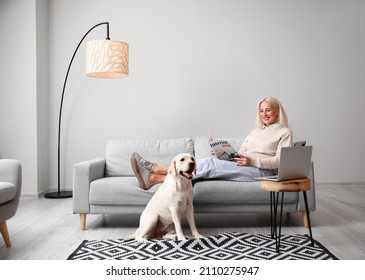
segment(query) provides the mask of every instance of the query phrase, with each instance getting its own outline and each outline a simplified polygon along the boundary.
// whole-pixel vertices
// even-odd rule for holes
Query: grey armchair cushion
[[[3,204],[15,198],[16,194],[16,188],[13,184],[5,182],[0,182],[0,204]]]
[[[9,233],[6,225],[6,221],[15,215],[18,207],[21,190],[21,186],[22,172],[21,165],[19,161],[11,159],[0,159],[0,215],[1,235],[2,235],[6,245],[6,247],[11,247],[11,243]]]
[[[14,216],[16,212],[18,207],[21,190],[22,176],[22,170],[20,162],[18,160],[10,159],[0,159],[0,180],[3,191],[0,192],[0,200],[6,203],[0,203],[0,223]],[[13,198],[9,200],[10,196]]]

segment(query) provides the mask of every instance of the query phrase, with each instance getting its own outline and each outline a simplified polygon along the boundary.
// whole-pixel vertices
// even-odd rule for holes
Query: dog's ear
[[[194,160],[194,173],[196,176],[196,173],[197,163],[195,158],[193,158]]]
[[[169,167],[168,170],[168,174],[173,175],[171,176],[176,177],[177,173],[176,168],[176,160],[175,158]]]

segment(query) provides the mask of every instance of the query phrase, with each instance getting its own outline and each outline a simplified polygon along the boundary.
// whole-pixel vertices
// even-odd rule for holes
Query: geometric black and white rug
[[[85,240],[68,258],[68,260],[121,260],[125,259],[134,260],[200,260],[270,260],[274,259],[287,260],[305,260],[338,259],[318,242],[314,240],[314,248],[310,244],[310,240],[308,235],[281,235],[280,248],[280,252],[276,253],[275,240],[268,234],[255,234],[231,232],[228,232],[210,236],[200,239],[187,239],[183,241],[165,240],[150,240],[145,244],[141,244],[134,240],[125,242],[121,239],[115,240]]]

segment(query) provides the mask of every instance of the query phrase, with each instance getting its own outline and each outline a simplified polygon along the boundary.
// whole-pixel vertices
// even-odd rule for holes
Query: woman
[[[293,145],[292,131],[288,127],[288,120],[284,108],[278,100],[272,97],[267,97],[258,103],[257,127],[246,137],[238,152],[238,156],[233,161],[220,160],[216,158],[206,158],[197,160],[197,171],[194,180],[203,179],[220,179],[236,181],[255,181],[255,178],[265,176],[275,175],[277,171],[281,148]],[[158,183],[162,183],[167,173],[168,167],[159,166],[144,159],[137,153],[133,153],[131,159],[132,168],[142,188],[147,189],[153,185]]]

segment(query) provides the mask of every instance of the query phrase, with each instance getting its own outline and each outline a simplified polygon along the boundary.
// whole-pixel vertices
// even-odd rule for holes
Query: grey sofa
[[[182,152],[193,153],[197,159],[211,157],[207,137],[197,137],[194,141],[190,138],[186,138],[166,140],[111,140],[107,142],[105,158],[100,158],[74,164],[73,177],[73,213],[80,214],[80,229],[86,229],[86,214],[136,213],[141,213],[159,185],[154,186],[147,190],[141,189],[130,165],[130,157],[133,152],[137,152],[147,159],[157,163],[162,166],[169,166],[174,156]],[[261,189],[259,182],[238,182],[218,180],[203,180],[194,182],[194,209],[196,214],[203,213],[241,213],[270,212],[270,197],[269,193]],[[283,212],[305,212],[303,196],[293,192],[285,195]],[[312,182],[312,189],[307,193],[310,212],[316,209],[315,199],[315,187],[312,164],[311,178]],[[231,144],[238,149],[244,139],[228,139]],[[306,216],[304,215],[304,225],[306,225]]]
[[[16,212],[18,207],[21,190],[21,186],[22,174],[21,165],[19,161],[11,159],[0,159],[0,230],[4,240],[7,247],[11,247],[11,243],[7,227],[6,221],[14,216]]]

